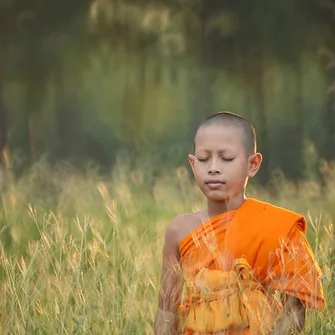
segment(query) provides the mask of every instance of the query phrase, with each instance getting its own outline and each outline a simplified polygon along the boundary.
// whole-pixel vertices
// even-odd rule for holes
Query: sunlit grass
[[[70,166],[52,167],[41,161],[21,178],[14,178],[9,168],[1,170],[0,181],[1,185],[0,288],[1,334],[153,334],[152,326],[156,308],[159,283],[162,244],[166,225],[177,213],[195,210],[203,205],[203,198],[183,166],[161,176],[153,177],[150,167],[144,164],[131,169],[128,163],[121,161],[109,176],[100,177],[95,166],[89,166],[86,170],[76,171]],[[329,167],[325,172],[327,179],[326,187],[321,187],[316,181],[310,181],[296,185],[277,175],[271,191],[250,185],[250,195],[304,213],[308,219],[308,237],[314,249],[316,257],[324,273],[324,285],[328,306],[323,313],[309,312],[305,334],[335,334],[335,287],[332,281],[335,269],[334,260],[334,233],[335,169]]]

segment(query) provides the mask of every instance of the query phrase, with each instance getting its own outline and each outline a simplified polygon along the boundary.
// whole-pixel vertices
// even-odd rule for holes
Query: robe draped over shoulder
[[[320,310],[325,309],[325,301],[320,280],[321,271],[316,262],[310,246],[305,236],[306,230],[306,222],[303,216],[279,207],[263,202],[248,198],[238,209],[226,212],[207,220],[182,240],[179,246],[185,285],[184,297],[180,311],[186,310],[190,306],[192,298],[191,293],[194,288],[194,280],[199,272],[204,269],[226,271],[232,271],[235,259],[244,259],[250,265],[254,282],[258,283],[263,292],[272,292],[276,290],[303,300],[309,308]],[[242,330],[230,329],[225,335],[240,334],[258,334],[247,327]],[[206,332],[196,332],[187,328],[181,333],[186,335],[197,334],[211,334]]]

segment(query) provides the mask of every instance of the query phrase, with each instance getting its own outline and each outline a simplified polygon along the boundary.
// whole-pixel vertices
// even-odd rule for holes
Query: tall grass
[[[149,162],[132,169],[126,160],[121,160],[111,174],[102,177],[93,165],[79,172],[68,165],[53,167],[42,161],[31,168],[23,177],[15,178],[9,167],[1,169],[0,180],[1,191],[0,288],[1,334],[153,334],[152,326],[155,313],[159,283],[162,244],[166,225],[178,213],[195,210],[204,204],[204,200],[183,166],[162,176],[154,177]],[[293,185],[280,175],[276,177],[271,191],[250,184],[249,195],[302,212],[308,219],[308,236],[324,274],[323,282],[328,305],[323,313],[309,311],[305,334],[335,334],[335,286],[332,282],[335,269],[334,235],[333,222],[335,215],[335,168],[325,165],[326,186],[321,187],[315,180]]]

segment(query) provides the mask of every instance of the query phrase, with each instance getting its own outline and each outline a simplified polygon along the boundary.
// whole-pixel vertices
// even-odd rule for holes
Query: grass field
[[[126,161],[120,161],[111,175],[100,177],[93,165],[80,173],[68,165],[54,168],[42,162],[36,165],[20,179],[15,179],[7,167],[0,172],[1,204],[0,310],[1,314],[0,325],[2,334],[153,334],[152,326],[155,313],[159,283],[162,244],[166,224],[178,213],[191,211],[203,206],[204,200],[194,184],[188,177],[186,168],[181,167],[161,177],[154,177],[149,164],[131,170]],[[314,180],[294,185],[279,175],[274,178],[271,191],[259,188],[251,184],[248,195],[296,210],[306,215],[308,222],[308,236],[324,274],[323,282],[328,305],[323,313],[309,312],[304,334],[335,334],[335,285],[333,280],[335,272],[335,247],[333,223],[335,216],[335,168],[325,165],[323,172],[326,178],[326,185],[322,187]]]

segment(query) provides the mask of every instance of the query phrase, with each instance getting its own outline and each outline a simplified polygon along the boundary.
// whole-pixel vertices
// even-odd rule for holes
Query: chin
[[[221,190],[209,190],[204,187],[200,187],[199,185],[199,187],[201,191],[208,200],[211,201],[218,202],[227,200],[230,197],[228,193]]]
[[[209,201],[218,202],[220,202],[225,201],[229,199],[229,196],[225,194],[224,195],[222,194],[205,194],[205,195]]]
[[[207,198],[209,201],[216,202],[223,202],[228,200],[228,197],[209,197]]]

